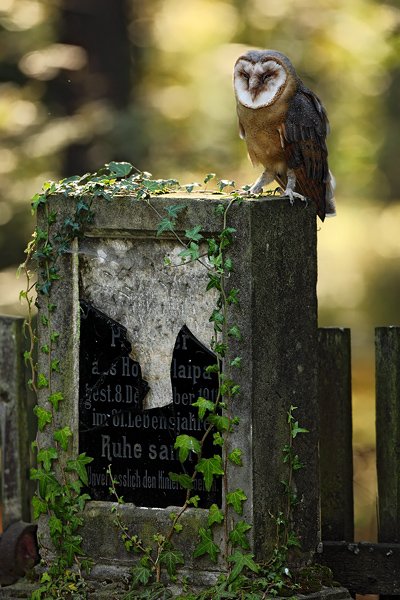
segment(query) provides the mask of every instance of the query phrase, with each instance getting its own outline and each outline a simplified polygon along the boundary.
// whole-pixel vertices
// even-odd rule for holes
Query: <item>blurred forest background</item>
[[[92,171],[112,160],[126,160],[158,177],[174,177],[185,183],[201,180],[211,170],[222,178],[235,180],[238,186],[252,182],[258,175],[249,163],[244,143],[238,139],[231,70],[237,57],[248,47],[275,48],[289,55],[306,84],[319,94],[328,110],[332,131],[328,141],[331,167],[336,177],[338,217],[319,225],[319,305],[321,326],[352,327],[357,538],[375,538],[374,388],[373,327],[400,323],[400,7],[397,1],[359,0],[92,0],[0,0],[0,313],[24,314],[17,300],[21,284],[14,275],[34,226],[30,211],[30,199],[46,180]]]

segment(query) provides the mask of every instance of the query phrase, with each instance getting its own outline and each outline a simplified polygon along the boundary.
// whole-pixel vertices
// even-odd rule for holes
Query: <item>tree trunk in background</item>
[[[391,83],[388,89],[385,93],[385,100],[382,107],[384,112],[386,122],[384,143],[380,152],[379,163],[382,170],[385,173],[388,187],[386,194],[383,194],[391,201],[400,201],[400,173],[398,161],[400,132],[400,120],[399,116],[400,96],[400,70],[397,66],[390,74],[392,79]]]
[[[129,41],[129,27],[134,6],[127,0],[61,0],[58,26],[58,43],[75,45],[83,48],[87,56],[87,63],[80,70],[62,70],[59,76],[49,83],[49,103],[55,105],[55,113],[71,116],[84,110],[85,105],[93,104],[93,110],[98,110],[103,106],[122,112],[129,106],[131,98],[131,79],[132,63],[135,68],[135,47]],[[95,170],[100,166],[99,160],[126,160],[115,146],[111,149],[112,157],[101,142],[97,152],[94,147],[98,137],[94,131],[92,138],[81,141],[73,142],[66,148],[60,173],[63,177]],[[90,116],[91,106],[87,108]]]

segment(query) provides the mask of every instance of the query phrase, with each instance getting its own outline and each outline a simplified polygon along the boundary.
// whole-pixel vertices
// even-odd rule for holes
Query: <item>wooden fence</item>
[[[400,596],[400,347],[400,327],[376,328],[376,407],[377,459],[379,505],[378,514],[378,543],[362,542],[354,543],[353,486],[350,329],[319,329],[319,374],[321,497],[322,541],[318,549],[317,560],[332,569],[335,579],[354,593]],[[19,391],[14,400],[9,395],[0,399],[0,414],[5,415],[5,404],[10,415],[14,415],[7,424],[3,421],[2,435],[0,435],[0,454],[3,458],[0,486],[0,505],[2,496],[5,526],[19,518],[27,521],[26,495],[32,492],[28,479],[21,483],[21,473],[26,473],[29,466],[29,455],[26,440],[22,452],[8,447],[12,442],[5,432],[5,424],[13,429],[20,415],[32,410],[31,399],[26,399],[25,409],[21,405],[21,395]],[[19,363],[14,374],[9,371],[3,374],[7,381],[17,385],[15,374],[23,372],[21,337],[17,332],[12,338],[17,344],[13,351],[19,355]],[[10,332],[21,330],[21,322],[6,321]],[[6,464],[8,458],[16,462],[11,473]],[[13,400],[18,412],[13,413]]]
[[[350,329],[319,329],[319,379],[320,425],[321,500],[322,542],[319,549],[318,560],[332,569],[335,578],[353,593],[387,595],[400,597],[400,360],[400,327],[384,327],[375,329],[376,367],[376,439],[378,494],[378,543],[362,542],[354,543],[352,448],[351,372]]]

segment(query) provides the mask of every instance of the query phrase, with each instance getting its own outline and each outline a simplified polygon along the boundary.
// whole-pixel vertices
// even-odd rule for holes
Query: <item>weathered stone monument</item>
[[[103,579],[123,574],[132,563],[113,524],[108,464],[125,503],[121,508],[128,529],[146,538],[168,526],[170,506],[181,506],[186,492],[167,475],[179,468],[174,442],[176,435],[185,433],[200,439],[205,429],[191,403],[200,395],[211,400],[218,394],[218,380],[206,367],[216,362],[209,343],[214,332],[210,318],[215,302],[215,292],[205,292],[208,282],[207,269],[198,260],[182,265],[178,255],[182,248],[172,232],[156,237],[159,215],[171,204],[185,205],[176,222],[177,234],[201,224],[204,237],[217,235],[222,228],[221,219],[215,216],[215,207],[230,200],[213,195],[187,196],[176,194],[152,198],[152,211],[146,202],[119,196],[111,203],[97,199],[94,220],[61,262],[60,281],[54,284],[52,293],[57,306],[54,325],[61,334],[57,351],[62,358],[62,371],[51,374],[64,397],[53,423],[40,432],[39,446],[51,445],[55,428],[68,424],[74,434],[70,451],[71,457],[83,451],[95,459],[88,467],[88,490],[93,500],[86,505],[83,530],[84,548],[94,561],[91,577]],[[234,242],[228,253],[234,265],[227,286],[239,289],[239,302],[231,312],[241,331],[241,341],[231,339],[225,362],[228,374],[230,361],[239,354],[243,365],[234,375],[240,390],[230,409],[239,422],[229,437],[230,449],[241,448],[244,466],[230,465],[226,475],[230,490],[241,489],[245,495],[242,518],[252,525],[249,535],[251,550],[258,561],[267,560],[274,546],[276,524],[272,518],[281,508],[282,450],[288,440],[287,413],[291,405],[299,408],[296,417],[308,431],[306,444],[299,439],[297,450],[305,467],[296,483],[299,502],[294,512],[294,526],[302,545],[302,561],[310,560],[319,542],[318,430],[317,387],[316,227],[314,206],[296,202],[292,207],[286,199],[258,199],[231,206],[228,225],[235,229]],[[196,584],[212,580],[223,565],[192,557],[199,526],[205,523],[210,504],[224,505],[224,491],[221,480],[216,478],[208,491],[199,475],[193,485],[200,498],[198,508],[189,508],[182,516],[183,531],[175,539],[186,560],[183,569]],[[67,218],[71,208],[69,198],[53,197],[50,204],[60,220]],[[47,518],[41,518],[38,539],[47,540]],[[204,449],[206,457],[218,453],[219,449],[209,443]],[[217,542],[224,547],[222,527]],[[47,395],[42,392],[42,404],[46,407]]]

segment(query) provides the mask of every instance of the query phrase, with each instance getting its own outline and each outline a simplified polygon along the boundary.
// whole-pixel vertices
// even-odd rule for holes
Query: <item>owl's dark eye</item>
[[[268,78],[269,80],[272,76],[272,73],[268,72],[264,74],[262,78],[262,82],[264,83],[268,81]]]
[[[247,72],[242,72],[242,77],[247,81],[249,81],[250,76],[249,75]]]

